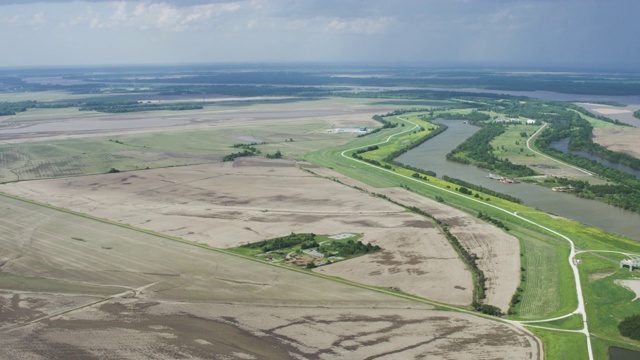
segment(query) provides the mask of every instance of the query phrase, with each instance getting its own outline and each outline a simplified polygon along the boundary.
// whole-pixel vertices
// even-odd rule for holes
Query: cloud
[[[90,11],[86,14],[76,19],[71,25],[89,24],[91,28],[105,28],[109,29],[126,28],[141,30],[156,30],[176,32],[195,29],[207,20],[237,11],[240,6],[237,2],[219,3],[178,7],[167,3],[139,2],[129,2],[122,1],[111,4],[113,11],[107,19],[101,19]]]

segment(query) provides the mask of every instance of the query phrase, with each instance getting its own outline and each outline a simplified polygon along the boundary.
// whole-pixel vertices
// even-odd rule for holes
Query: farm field
[[[478,256],[477,262],[487,278],[486,304],[496,305],[505,312],[517,287],[524,288],[513,320],[536,320],[572,312],[577,301],[567,260],[569,249],[567,241],[556,239],[524,222],[524,217],[569,235],[581,249],[632,249],[637,246],[620,237],[485,195],[476,200],[448,192],[449,184],[435,178],[415,180],[410,169],[377,170],[341,157],[341,151],[386,140],[391,134],[410,129],[407,125],[361,138],[346,134],[328,134],[325,130],[337,127],[371,126],[370,111],[387,106],[385,102],[341,99],[279,104],[251,104],[247,106],[229,106],[211,118],[170,127],[154,127],[135,129],[110,129],[66,135],[43,133],[5,141],[6,156],[0,156],[6,176],[13,179],[56,178],[1,185],[0,190],[134,227],[140,228],[218,248],[226,248],[284,235],[307,232],[329,235],[346,232],[361,234],[363,242],[381,246],[382,251],[316,269],[305,276],[333,276],[374,287],[370,289],[397,295],[411,294],[468,309],[473,288],[470,273],[431,219],[408,212],[381,197],[420,209],[444,223],[468,251]],[[58,312],[51,309],[75,308],[68,318],[98,315],[96,319],[118,318],[132,324],[137,321],[154,330],[163,329],[159,322],[175,324],[175,328],[206,326],[200,322],[181,323],[166,306],[168,302],[192,303],[191,295],[204,297],[205,291],[194,285],[177,285],[179,296],[170,289],[159,290],[172,298],[147,297],[149,282],[135,283],[137,276],[106,282],[110,277],[97,271],[87,271],[88,281],[71,269],[46,259],[47,268],[27,280],[5,270],[0,273],[6,291],[1,296],[6,309],[21,309],[6,329],[13,331],[15,324]],[[544,341],[549,358],[585,352],[581,334],[566,334],[572,346],[561,343],[553,330],[535,330]],[[626,345],[614,332],[614,321],[598,321],[593,307],[586,307],[598,355],[610,344]],[[222,156],[237,151],[233,143],[268,142],[256,146],[264,155],[279,150],[290,160],[267,160],[263,158],[238,158],[234,162],[220,163]],[[255,334],[267,330],[220,317],[199,315],[190,307],[189,318],[214,320],[213,328],[231,330],[226,324],[251,334],[235,348],[245,348]],[[378,149],[374,154],[381,157],[420,138],[418,133],[395,139],[393,146]],[[475,217],[478,211],[503,219],[512,230],[507,233]],[[241,311],[261,303],[280,307],[282,294],[271,299],[267,290]],[[45,113],[26,113],[21,120],[24,125],[47,119]],[[350,349],[317,345],[317,357]],[[505,147],[521,137],[517,128],[501,140]],[[280,347],[282,342],[259,345],[274,347],[291,354],[303,348]],[[143,274],[170,277],[180,272],[150,270]],[[150,115],[169,116],[168,112],[128,114],[146,121]],[[53,288],[69,288],[64,297],[49,298]],[[604,286],[585,291],[589,304]],[[88,322],[68,325],[95,331],[95,325]],[[74,234],[69,242],[80,246],[88,240]],[[315,307],[302,300],[281,307]],[[212,343],[213,339],[189,338],[199,346]],[[63,349],[73,341],[60,337],[54,341]],[[591,277],[591,268],[580,267],[583,278]],[[563,321],[548,326],[574,329]],[[210,107],[197,114],[204,116],[217,113]],[[104,174],[111,166],[125,172],[114,174]],[[224,289],[221,302],[234,302]],[[43,260],[48,255],[39,253],[31,265]],[[93,351],[105,351],[101,344],[92,343]],[[107,123],[112,115],[94,114]],[[186,355],[165,347],[165,354]],[[325,168],[299,161],[304,157]],[[244,288],[245,280],[229,280]],[[10,158],[18,159],[20,166],[11,166]],[[128,327],[130,335],[143,328]],[[161,311],[161,319],[147,308]],[[112,308],[103,303],[104,299],[117,305]],[[14,347],[24,338],[12,338]],[[310,323],[320,321],[313,312]],[[70,114],[60,111],[59,121]],[[192,277],[200,281],[206,276],[198,274]],[[84,258],[78,262],[93,267]],[[141,353],[130,344],[131,353]],[[310,330],[304,328],[300,331],[309,336]],[[23,314],[21,305],[31,309]],[[192,357],[201,350],[193,348]],[[102,250],[114,250],[108,244]],[[160,338],[172,338],[163,332]]]
[[[640,129],[636,128],[596,128],[593,132],[593,141],[598,144],[612,151],[625,153],[634,157],[640,158],[640,145],[638,141],[640,138]]]
[[[346,232],[363,234],[361,241],[382,247],[382,251],[364,256],[357,260],[329,265],[326,271],[333,274],[331,267],[365,268],[358,262],[365,261],[369,263],[366,280],[357,275],[357,279],[366,284],[386,287],[400,287],[403,291],[433,300],[461,305],[470,305],[472,292],[471,275],[445,238],[428,219],[405,211],[400,207],[357,190],[314,175],[297,167],[314,169],[313,165],[283,160],[269,160],[262,158],[241,158],[232,163],[216,164],[59,179],[13,183],[0,186],[1,191],[99,217],[220,248],[227,248],[294,233],[336,234]],[[339,276],[353,280],[348,271]]]
[[[231,147],[235,143],[267,142],[259,148],[266,153],[279,150],[290,158],[301,158],[307,152],[329,146],[337,141],[348,141],[350,136],[343,134],[326,134],[324,130],[336,127],[356,127],[377,125],[370,117],[378,111],[387,111],[390,107],[382,105],[368,105],[364,102],[318,101],[303,101],[282,105],[264,104],[231,107],[227,109],[208,108],[202,111],[133,113],[129,114],[106,114],[91,112],[77,112],[70,116],[70,109],[36,109],[5,118],[2,123],[19,124],[38,122],[53,128],[62,125],[61,132],[47,130],[19,133],[2,133],[10,130],[5,127],[0,127],[0,182],[4,182],[105,173],[112,168],[124,171],[152,168],[160,168],[217,162],[225,155],[234,151]],[[70,131],[75,122],[86,122],[89,118],[96,126],[96,130]],[[125,129],[110,128],[113,123],[143,123],[142,127]],[[164,123],[170,121],[179,125],[155,127],[153,122]]]
[[[215,356],[283,358],[331,358],[344,355],[359,357],[390,355],[403,357],[432,356],[445,352],[458,360],[508,355],[518,358],[538,358],[538,345],[532,337],[511,326],[468,315],[432,310],[430,306],[374,291],[312,276],[236,257],[10,198],[2,197],[0,243],[2,250],[2,270],[0,278],[2,319],[0,343],[4,354],[14,358],[46,358],[63,354],[67,357],[102,358],[109,356],[146,358],[171,357],[209,358]]]

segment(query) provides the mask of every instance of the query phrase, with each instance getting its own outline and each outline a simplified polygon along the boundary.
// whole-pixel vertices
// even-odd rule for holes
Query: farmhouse
[[[534,125],[536,124],[536,120],[531,119],[527,119],[526,122],[527,125]]]
[[[626,266],[628,267],[631,272],[632,270],[633,272],[634,268],[640,268],[640,258],[635,258],[637,259],[629,259],[621,260],[620,263],[620,267],[622,268]]]

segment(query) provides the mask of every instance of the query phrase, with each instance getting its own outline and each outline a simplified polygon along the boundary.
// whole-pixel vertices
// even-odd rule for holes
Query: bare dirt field
[[[625,153],[640,159],[640,142],[637,140],[640,139],[640,128],[597,128],[593,130],[593,141],[601,145],[610,150]]]
[[[381,252],[323,268],[326,273],[376,286],[397,287],[406,292],[437,301],[466,306],[471,303],[472,288],[471,275],[443,235],[439,233],[429,221],[421,216],[405,212],[403,208],[349,187],[313,175],[297,167],[295,162],[270,160],[259,158],[244,158],[232,163],[215,164],[101,175],[6,184],[0,187],[2,191],[100,217],[218,247],[225,248],[295,233],[337,234],[342,232],[363,233],[362,241],[383,247]],[[297,163],[301,167],[312,165]]]
[[[115,300],[49,319],[4,333],[0,341],[4,354],[14,359],[46,359],[72,356],[85,359],[124,358],[148,359],[167,358],[212,359],[386,359],[409,358],[485,359],[508,357],[522,359],[538,359],[536,340],[505,324],[494,323],[468,315],[458,314],[453,315],[423,308],[370,308],[362,307],[342,308],[244,305],[171,303],[140,300]]]
[[[24,202],[2,197],[0,211],[0,339],[3,357],[10,359],[97,359],[112,358],[275,359],[388,358],[443,357],[454,359],[490,359],[508,356],[521,359],[539,359],[539,346],[532,336],[508,325],[468,315],[433,310],[428,306],[389,295],[239,258]]]
[[[477,262],[479,267],[484,273],[487,281],[486,302],[499,307],[505,311],[509,308],[509,303],[519,284],[520,278],[520,248],[518,239],[493,226],[457,209],[423,197],[406,190],[397,188],[372,188],[356,181],[325,169],[312,169],[319,174],[338,179],[342,182],[360,187],[372,192],[383,194],[403,204],[410,206],[415,206],[449,225],[450,230],[471,253],[475,253],[479,258]]]

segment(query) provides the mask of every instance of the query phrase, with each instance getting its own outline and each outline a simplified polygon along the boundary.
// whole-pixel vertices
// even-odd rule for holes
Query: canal
[[[640,241],[640,233],[637,225],[640,221],[640,214],[627,211],[596,201],[578,198],[570,194],[554,192],[547,188],[528,183],[512,184],[504,184],[488,178],[488,173],[473,166],[447,161],[445,156],[459,144],[480,129],[476,126],[470,125],[458,120],[440,120],[435,123],[441,123],[448,126],[447,130],[434,138],[400,156],[397,160],[405,164],[436,172],[439,177],[446,175],[479,185],[484,187],[520,198],[525,205],[567,218],[598,228],[623,235],[636,240]]]

